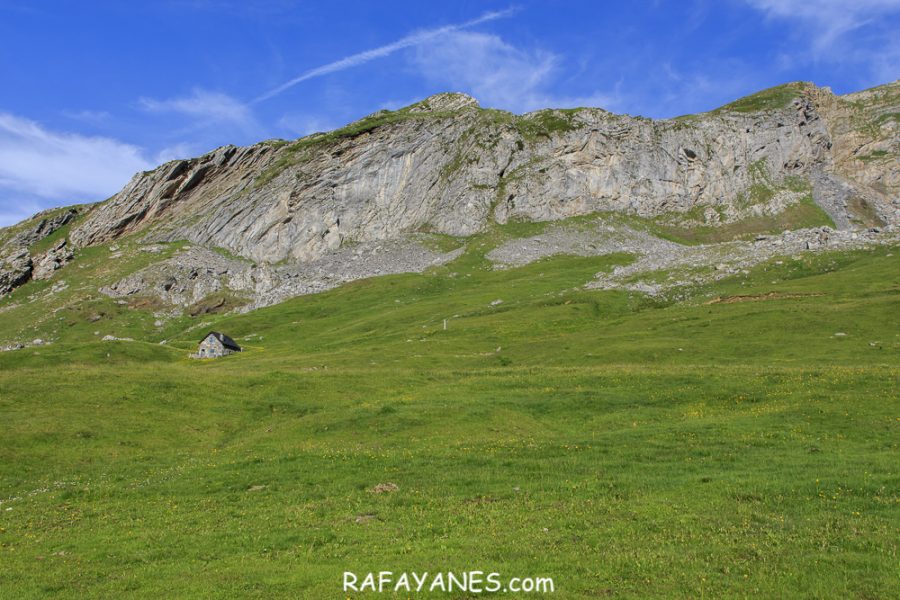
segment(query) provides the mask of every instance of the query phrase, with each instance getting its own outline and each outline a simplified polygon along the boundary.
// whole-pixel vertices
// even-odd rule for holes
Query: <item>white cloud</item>
[[[110,138],[85,136],[51,131],[35,122],[7,113],[0,113],[0,198],[14,198],[22,195],[66,203],[74,203],[104,199],[121,189],[136,172],[153,167],[145,158],[140,148]],[[17,200],[0,200],[0,211],[3,215],[22,214],[21,210],[33,210],[33,206],[19,206]]]
[[[496,35],[470,32],[454,32],[443,35],[432,43],[417,48],[412,60],[425,78],[435,84],[447,86],[448,91],[466,91],[476,97],[482,105],[521,112],[551,107],[596,106],[607,108],[616,102],[612,95],[597,92],[582,96],[560,96],[551,91],[557,77],[561,60],[557,54],[540,50],[522,50],[507,43]]]
[[[377,106],[377,110],[385,110],[394,111],[414,104],[422,100],[421,94],[416,96],[410,96],[403,100],[395,99],[384,101]]]
[[[64,110],[61,115],[74,120],[96,125],[108,122],[112,116],[108,111],[98,111],[86,110],[74,111]]]
[[[198,155],[202,153],[195,143],[181,142],[162,149],[154,156],[155,163],[162,164],[172,160],[190,158]]]
[[[340,126],[330,119],[319,116],[299,114],[286,114],[279,119],[278,124],[279,128],[286,131],[289,135],[298,136],[305,136],[313,133],[330,131]]]
[[[177,113],[195,119],[213,122],[222,122],[234,124],[243,127],[251,127],[255,125],[255,119],[250,108],[236,99],[224,93],[205,90],[197,88],[188,96],[163,100],[148,98],[140,98],[139,103],[147,111],[158,113]]]
[[[476,18],[466,22],[413,33],[389,44],[351,55],[339,60],[309,70],[256,98],[253,103],[261,102],[278,95],[304,81],[350,68],[363,64],[375,59],[385,57],[403,49],[418,46],[430,42],[450,33],[509,16],[516,12],[516,7],[500,11],[488,12]]]
[[[818,54],[828,52],[843,35],[851,31],[876,22],[881,15],[900,10],[900,0],[746,0],[750,5],[762,11],[771,18],[798,21],[809,29],[813,39],[813,51]]]

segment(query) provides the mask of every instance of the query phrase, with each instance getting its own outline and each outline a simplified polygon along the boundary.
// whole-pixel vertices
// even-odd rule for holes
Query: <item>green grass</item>
[[[141,298],[131,298],[118,301],[96,292],[98,287],[109,285],[142,268],[171,256],[186,243],[165,244],[160,255],[140,251],[138,239],[134,237],[117,242],[123,256],[113,259],[108,246],[88,247],[77,251],[74,261],[54,274],[51,280],[31,281],[0,300],[0,344],[15,341],[30,341],[34,339],[53,340],[59,339],[70,342],[86,342],[107,335],[145,340],[182,331],[191,321],[183,318],[171,320],[166,328],[159,330],[154,326],[156,318],[151,311],[159,308]],[[63,281],[67,283],[66,289],[51,294],[52,286]]]
[[[16,235],[35,227],[42,219],[50,219],[75,208],[79,213],[73,221],[59,229],[42,240],[34,244],[28,249],[33,253],[39,253],[48,250],[54,243],[67,236],[69,229],[85,215],[91,205],[85,204],[79,204],[51,209],[9,227],[0,228],[0,248]]]
[[[230,260],[238,261],[251,262],[245,258],[235,254],[229,250],[225,248],[215,247],[211,250],[222,256]]]
[[[34,244],[29,248],[29,252],[33,255],[37,255],[46,252],[60,241],[67,238],[71,229],[77,225],[87,214],[83,209],[82,212],[74,217],[70,222],[55,231]],[[67,211],[70,207],[66,207]]]
[[[856,157],[859,161],[868,162],[881,160],[888,157],[891,154],[885,150],[875,150],[864,155],[860,155]]]
[[[255,187],[262,187],[287,169],[308,159],[311,151],[331,146],[345,139],[353,138],[378,129],[413,120],[439,120],[458,116],[459,111],[421,111],[415,109],[422,106],[421,102],[396,111],[383,110],[341,128],[323,133],[316,133],[293,142],[285,142],[281,140],[271,140],[266,143],[281,152],[281,156],[255,180]],[[477,142],[483,145],[495,144],[501,137],[490,128],[512,128],[523,141],[530,142],[578,129],[579,125],[575,118],[579,109],[551,109],[539,111],[525,116],[519,116],[505,111],[490,109],[474,109],[478,124],[469,131],[479,133],[482,138]],[[448,178],[462,166],[467,157],[463,150],[458,150],[442,172],[443,177]]]
[[[806,85],[801,82],[794,82],[773,87],[742,98],[719,108],[712,112],[728,111],[744,113],[775,110],[786,108],[796,98],[800,96]]]
[[[67,238],[69,232],[73,224],[72,222],[61,227],[49,235],[27,248],[32,255],[38,255],[48,251],[58,242],[63,239]]]
[[[790,229],[794,229],[823,226],[835,227],[834,223],[828,215],[812,201],[811,197],[806,197],[777,214],[746,218],[736,222],[715,226],[701,226],[687,227],[657,223],[652,229],[662,237],[684,244],[716,243],[739,239],[748,239],[760,234],[774,234]]]
[[[354,138],[379,128],[413,120],[427,120],[449,118],[457,113],[440,111],[426,112],[419,112],[412,110],[417,104],[395,111],[382,110],[341,128],[326,132],[313,134],[289,143],[279,140],[268,143],[282,153],[278,160],[256,178],[254,184],[256,188],[261,187],[279,175],[286,169],[302,162],[307,158],[309,151],[333,145],[343,140]]]
[[[419,240],[425,247],[439,253],[446,253],[456,250],[465,245],[465,238],[462,238],[445,234],[428,233]]]
[[[467,240],[467,252],[452,263],[423,274],[376,277],[251,313],[176,321],[168,331],[146,335],[140,311],[112,303],[108,326],[146,341],[98,343],[85,323],[66,327],[54,345],[0,354],[0,596],[19,598],[74,597],[339,598],[342,572],[484,570],[512,576],[551,576],[560,598],[783,597],[882,598],[896,588],[898,358],[900,350],[896,318],[900,248],[805,256],[762,265],[748,275],[708,286],[687,302],[656,302],[639,295],[580,289],[596,273],[630,261],[628,256],[550,258],[518,269],[492,270],[483,255],[507,238],[534,234],[539,225],[512,223]],[[191,361],[186,356],[208,328],[235,336],[246,352],[216,361]],[[85,279],[111,277],[141,264],[110,265],[101,248],[78,257]],[[31,309],[28,305],[0,313],[3,334]],[[390,481],[400,487],[394,493],[372,494],[373,486]],[[79,286],[72,264],[58,274]],[[33,283],[15,293],[37,293]],[[404,596],[351,594],[352,598]]]
[[[516,117],[516,126],[523,139],[527,141],[533,141],[541,137],[548,138],[556,134],[566,133],[578,129],[580,125],[575,118],[579,109],[556,109],[552,110],[541,110],[523,117]]]

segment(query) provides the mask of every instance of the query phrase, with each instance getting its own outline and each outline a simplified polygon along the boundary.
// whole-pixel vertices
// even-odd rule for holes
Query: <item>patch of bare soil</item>
[[[397,484],[388,482],[389,483],[380,483],[371,488],[370,492],[375,494],[390,493],[395,492],[399,490],[399,486]]]

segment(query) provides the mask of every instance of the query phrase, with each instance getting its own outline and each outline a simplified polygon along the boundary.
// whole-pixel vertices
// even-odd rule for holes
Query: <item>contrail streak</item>
[[[360,65],[375,59],[387,56],[399,50],[419,45],[445,34],[509,16],[518,10],[515,6],[505,10],[486,13],[475,19],[458,24],[423,31],[411,34],[387,45],[361,52],[307,71],[296,77],[254,99],[250,104],[254,104],[267,100],[280,94],[294,86],[304,81]]]

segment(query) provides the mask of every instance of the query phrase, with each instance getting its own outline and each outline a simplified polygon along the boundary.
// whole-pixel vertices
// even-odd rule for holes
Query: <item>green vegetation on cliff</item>
[[[799,97],[808,85],[802,82],[794,82],[769,88],[734,101],[721,107],[713,112],[729,111],[746,113],[786,108],[794,99]]]

